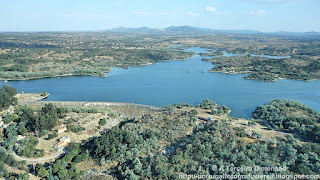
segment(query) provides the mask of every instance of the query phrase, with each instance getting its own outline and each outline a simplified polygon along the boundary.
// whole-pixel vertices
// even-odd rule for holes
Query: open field
[[[19,93],[14,97],[18,98],[18,102],[22,102],[37,101],[44,99],[50,95],[47,93]]]
[[[230,117],[227,115],[219,116],[215,116],[211,114],[208,110],[199,109],[198,112],[198,121],[202,123],[204,123],[208,120],[204,121],[203,120],[203,119],[207,119],[208,117],[212,117],[212,121],[218,120],[219,121],[224,121],[232,127],[234,127],[243,128],[248,134],[252,134],[252,132],[256,132],[261,134],[263,138],[267,139],[269,140],[273,138],[281,140],[286,140],[286,136],[290,134],[289,133],[285,133],[283,132],[270,129],[269,130],[267,126],[262,125],[258,122],[253,125],[249,123],[253,121],[254,120],[240,118]],[[252,138],[246,138],[247,141],[251,141],[248,139],[255,140]]]

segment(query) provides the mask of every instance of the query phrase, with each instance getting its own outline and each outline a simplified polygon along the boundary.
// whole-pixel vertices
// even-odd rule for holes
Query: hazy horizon
[[[188,25],[182,25],[180,26],[172,25],[167,27],[161,28],[152,27],[146,26],[130,27],[124,26],[120,26],[107,29],[91,30],[42,30],[36,31],[38,30],[21,31],[17,30],[18,31],[0,31],[0,33],[20,33],[27,32],[25,33],[40,32],[98,32],[112,30],[119,28],[136,29],[145,27],[147,28],[154,29],[163,30],[169,27],[173,27],[173,26],[177,27],[190,26]],[[306,33],[311,32],[320,33],[320,31],[286,31],[282,30],[276,31],[261,31],[253,29],[218,29],[206,27],[199,27],[191,26],[189,27],[204,29],[209,29],[219,31],[255,31],[263,33],[275,33],[279,32],[298,33]]]
[[[320,16],[318,9],[320,6],[320,1],[314,0],[210,0],[188,1],[177,0],[173,2],[168,0],[161,1],[133,0],[122,0],[108,1],[96,0],[92,1],[78,0],[72,0],[66,1],[58,0],[53,2],[49,1],[32,0],[28,1],[16,0],[1,2],[3,8],[0,14],[0,19],[2,23],[0,26],[0,32],[32,32],[55,31],[98,31],[120,27],[138,28],[144,26],[157,29],[162,29],[172,26],[185,26],[200,27],[221,30],[252,30],[264,32],[276,32],[280,31],[297,32],[309,32],[311,31],[320,32],[320,24],[316,23]]]

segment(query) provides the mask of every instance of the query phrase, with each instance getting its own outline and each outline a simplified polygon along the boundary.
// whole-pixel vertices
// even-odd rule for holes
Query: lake
[[[48,91],[50,95],[47,100],[66,101],[91,101],[126,102],[158,106],[164,106],[182,102],[196,105],[200,103],[203,99],[208,98],[216,102],[221,105],[225,105],[232,109],[231,115],[237,117],[250,118],[251,114],[255,107],[269,102],[274,99],[289,99],[296,100],[309,106],[313,107],[316,111],[320,112],[320,81],[280,80],[276,82],[267,82],[242,79],[247,74],[226,74],[211,72],[206,72],[214,66],[211,62],[200,61],[203,57],[199,55],[195,55],[185,61],[169,61],[156,63],[148,66],[138,67],[131,67],[128,69],[112,68],[112,72],[107,74],[107,78],[86,76],[77,76],[20,81],[10,81],[5,83],[1,80],[0,85],[6,84],[17,88],[19,92],[23,91],[30,92],[39,92]],[[206,49],[202,48],[190,48],[185,51],[200,53],[207,53]]]

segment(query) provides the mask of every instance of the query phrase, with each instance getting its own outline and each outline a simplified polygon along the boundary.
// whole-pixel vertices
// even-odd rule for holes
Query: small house
[[[57,150],[61,150],[65,147],[67,147],[70,143],[71,142],[69,137],[63,137],[59,139],[59,142],[55,143],[57,144],[54,144],[53,148]]]
[[[60,149],[64,147],[63,141],[62,143],[61,141],[59,142],[54,145],[54,149]]]
[[[70,138],[68,137],[62,137],[62,139],[61,137],[59,141],[62,142],[64,142],[66,145],[66,143],[70,143]]]
[[[63,127],[61,127],[57,128],[57,133],[59,134],[66,131],[67,129],[67,127],[65,126]]]

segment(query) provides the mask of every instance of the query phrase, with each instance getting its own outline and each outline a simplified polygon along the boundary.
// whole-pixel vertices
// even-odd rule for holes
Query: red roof
[[[64,142],[62,141],[59,142],[54,145],[57,146],[58,146],[62,144]]]

